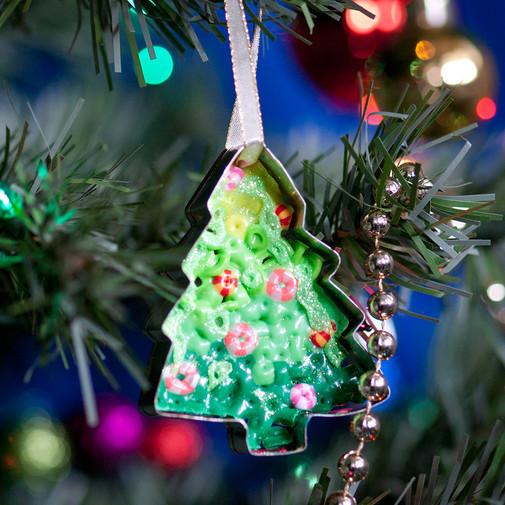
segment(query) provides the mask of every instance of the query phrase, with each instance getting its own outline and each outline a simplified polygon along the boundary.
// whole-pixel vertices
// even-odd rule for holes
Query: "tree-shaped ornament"
[[[182,264],[182,271],[189,284],[164,320],[161,331],[172,344],[165,361],[166,342],[154,346],[151,361],[157,387],[143,398],[144,410],[153,402],[155,414],[228,422],[230,447],[235,451],[268,454],[296,452],[306,447],[306,425],[312,415],[339,416],[359,408],[364,399],[359,392],[358,382],[361,375],[375,367],[373,361],[355,339],[353,333],[363,320],[362,312],[331,278],[339,263],[339,255],[305,229],[305,202],[284,167],[264,145],[255,76],[258,32],[250,48],[239,0],[229,0],[226,6],[237,98],[226,149],[214,165],[186,208],[191,228],[180,244],[189,250]],[[237,72],[237,61],[250,62]]]

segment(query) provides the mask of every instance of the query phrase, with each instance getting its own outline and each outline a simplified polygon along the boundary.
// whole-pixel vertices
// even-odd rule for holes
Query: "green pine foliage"
[[[118,329],[121,324],[127,324],[128,318],[125,303],[132,298],[153,301],[153,295],[175,301],[180,291],[166,276],[160,274],[168,264],[181,260],[168,252],[167,245],[174,242],[169,233],[144,241],[148,235],[143,228],[144,212],[152,213],[145,200],[156,201],[164,188],[162,183],[135,191],[117,178],[127,155],[108,168],[97,168],[96,153],[81,156],[75,155],[71,138],[60,136],[46,151],[31,153],[24,150],[30,127],[26,122],[22,130],[11,132],[7,127],[0,168],[0,277],[3,289],[0,307],[0,316],[3,324],[22,325],[26,334],[35,336],[40,346],[40,355],[34,366],[44,364],[59,356],[66,366],[73,359],[77,364],[89,420],[93,423],[93,392],[88,367],[89,360],[95,364],[115,388],[120,387],[107,369],[103,348],[111,350],[142,387],[148,386],[142,368],[130,354]],[[33,369],[26,374],[28,380]]]
[[[459,280],[450,273],[464,258],[475,252],[475,247],[491,245],[489,240],[476,238],[476,232],[482,222],[501,221],[502,215],[488,209],[494,202],[494,194],[455,195],[446,190],[447,181],[469,151],[471,144],[462,136],[477,125],[472,125],[429,142],[423,141],[423,135],[451,102],[448,90],[435,99],[432,92],[428,93],[419,104],[403,107],[402,112],[382,113],[385,117],[374,131],[368,126],[366,106],[357,132],[353,137],[345,136],[341,139],[344,146],[341,181],[325,180],[323,191],[316,190],[317,167],[324,157],[304,162],[303,174],[303,187],[308,197],[308,224],[316,234],[322,233],[328,242],[342,249],[341,257],[345,266],[336,272],[339,280],[353,289],[368,282],[362,266],[366,256],[374,250],[372,241],[360,232],[360,219],[374,208],[384,210],[390,217],[391,227],[386,237],[380,239],[380,246],[393,256],[395,263],[394,273],[387,278],[386,285],[394,291],[401,287],[438,297],[455,294],[471,297],[472,293],[450,285]],[[433,187],[429,191],[419,192],[423,179],[422,166],[418,164],[415,180],[407,181],[400,168],[402,160],[414,159],[428,149],[442,149],[445,142],[459,143],[462,147],[431,183]],[[396,197],[385,192],[385,182],[391,176],[401,184],[402,194]]]
[[[81,31],[82,24],[89,24],[91,32],[92,53],[96,72],[104,71],[110,88],[112,88],[112,77],[109,63],[113,62],[115,71],[120,71],[121,64],[120,33],[126,36],[140,87],[146,86],[138,54],[138,44],[141,39],[152,57],[155,57],[151,36],[151,32],[157,33],[172,50],[181,57],[186,50],[197,50],[204,62],[208,59],[198,35],[205,32],[214,34],[221,42],[227,40],[226,27],[224,19],[224,2],[218,1],[178,0],[174,1],[158,0],[76,0],[75,33],[70,46],[70,51]],[[319,15],[326,15],[338,20],[346,8],[360,10],[365,16],[374,16],[352,0],[264,0],[259,4],[255,1],[243,2],[249,21],[260,26],[263,32],[269,39],[274,40],[275,36],[269,25],[301,38],[292,28],[293,22],[298,14],[306,21],[311,31],[314,25],[313,18]],[[0,5],[0,29],[8,20],[13,26],[26,28],[30,25],[30,10],[31,0],[4,0]],[[63,19],[55,20],[63,25],[67,21]],[[263,15],[257,14],[260,6]]]
[[[390,490],[386,490],[375,498],[368,497],[360,501],[358,505],[373,505],[377,503],[386,503],[420,505],[446,505],[450,504],[459,505],[479,503],[502,504],[505,499],[505,435],[502,421],[497,421],[490,433],[487,440],[482,442],[470,441],[468,434],[463,437],[458,447],[451,464],[442,469],[439,455],[434,457],[428,473],[423,473],[409,481],[394,503],[390,499]],[[331,494],[328,490],[330,486],[330,480],[327,475],[328,469],[324,467],[318,481],[314,486],[307,505],[324,505],[326,498]]]

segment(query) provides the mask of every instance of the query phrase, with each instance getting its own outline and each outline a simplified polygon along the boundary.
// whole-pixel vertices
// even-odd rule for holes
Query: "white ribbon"
[[[259,46],[260,30],[258,26],[255,28],[252,45],[250,45],[245,15],[242,0],[224,0],[230,45],[233,73],[237,98],[234,107],[231,121],[226,142],[226,149],[238,148],[242,145],[263,144],[264,138],[262,122],[256,78],[257,59]]]

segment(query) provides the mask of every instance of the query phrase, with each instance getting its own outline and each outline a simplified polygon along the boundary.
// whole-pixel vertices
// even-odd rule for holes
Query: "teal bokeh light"
[[[153,85],[159,84],[167,80],[170,76],[173,70],[173,60],[171,55],[168,50],[160,46],[154,46],[154,50],[157,58],[151,61],[147,48],[145,48],[139,52],[139,57],[146,83]]]

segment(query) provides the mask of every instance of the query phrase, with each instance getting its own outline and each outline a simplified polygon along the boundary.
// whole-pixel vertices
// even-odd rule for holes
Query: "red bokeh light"
[[[389,33],[399,30],[405,23],[407,18],[407,12],[404,4],[398,0],[383,0],[379,2],[380,14],[380,19],[378,29],[384,32]]]
[[[484,97],[477,103],[476,110],[477,115],[480,119],[484,120],[488,120],[495,116],[497,108],[495,103],[492,99],[488,97]]]
[[[350,9],[346,10],[345,19],[347,25],[351,31],[357,34],[369,34],[378,28],[380,22],[381,12],[379,6],[375,0],[362,0],[357,3],[361,6],[375,15],[375,18],[372,19],[359,11]]]
[[[377,30],[387,33],[390,33],[398,30],[405,24],[407,17],[406,6],[399,0],[361,0],[356,3],[376,15],[373,20],[358,11],[350,9],[346,11],[345,18],[346,23],[351,32],[361,35],[369,34]]]
[[[144,453],[151,460],[156,462],[161,465],[170,469],[181,469],[191,467],[199,458],[203,450],[204,441],[201,431],[190,421],[171,419],[173,420],[164,420],[155,424],[149,429],[144,446]]]
[[[383,120],[383,116],[378,114],[370,115],[370,114],[379,112],[380,110],[377,103],[373,93],[371,93],[366,112],[366,119],[369,125],[377,125]],[[362,98],[361,106],[364,108],[366,104],[367,97],[366,96]]]

